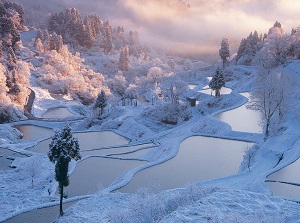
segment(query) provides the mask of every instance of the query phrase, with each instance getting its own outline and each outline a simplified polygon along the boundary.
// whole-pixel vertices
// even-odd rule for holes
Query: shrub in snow
[[[155,119],[164,123],[171,124],[175,124],[180,123],[184,121],[186,121],[190,119],[192,115],[189,109],[186,105],[179,105],[168,103],[161,103],[149,109],[143,113],[143,116]]]
[[[193,203],[194,202],[206,196],[216,190],[212,188],[204,188],[192,185],[186,188],[187,189],[170,192],[163,192],[159,194],[151,194],[146,190],[140,190],[140,192],[131,199],[128,202],[127,208],[124,211],[116,213],[114,212],[110,214],[110,221],[117,223],[118,222],[122,223],[137,222],[158,222],[171,213],[177,209]]]

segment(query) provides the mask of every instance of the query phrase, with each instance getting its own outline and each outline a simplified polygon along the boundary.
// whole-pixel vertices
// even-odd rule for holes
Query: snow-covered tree
[[[168,75],[170,76],[165,76],[163,80],[161,82],[161,87],[163,95],[165,99],[173,104],[179,105],[179,98],[187,89],[187,83],[183,81],[180,77],[173,74]]]
[[[44,51],[44,49],[42,41],[39,37],[35,42],[37,51],[43,53]]]
[[[69,8],[71,9],[68,9],[64,12],[57,13],[50,16],[48,25],[48,29],[50,33],[57,33],[57,35],[61,35],[65,43],[69,43],[73,45],[74,45],[74,42],[82,46],[85,46],[85,33],[84,24],[81,16],[78,10],[74,8]]]
[[[109,88],[113,93],[120,97],[124,97],[125,92],[127,88],[127,84],[126,80],[124,76],[120,74],[118,74],[112,79],[110,79],[106,81]]]
[[[119,66],[118,66],[121,71],[128,71],[129,69],[130,58],[129,57],[129,50],[127,45],[126,47],[122,48],[120,52],[119,62]]]
[[[26,163],[28,172],[31,178],[32,189],[34,186],[34,179],[37,177],[41,170],[42,164],[41,166],[41,161],[36,157],[32,157],[34,156],[30,157],[29,157],[27,162]]]
[[[268,34],[268,35],[273,34],[281,35],[283,34],[283,30],[280,22],[276,21],[273,26],[273,27],[269,29]]]
[[[209,85],[210,88],[215,91],[215,96],[218,97],[220,96],[220,91],[223,86],[224,88],[225,82],[224,77],[222,71],[218,68],[215,73],[210,82]]]
[[[255,83],[255,89],[251,93],[249,108],[256,110],[261,112],[262,116],[262,122],[264,125],[265,132],[264,133],[266,139],[269,135],[272,123],[272,119],[277,113],[279,117],[283,119],[284,111],[288,106],[289,96],[288,92],[292,85],[287,83],[287,81],[279,74],[274,74],[269,71],[265,71],[260,73],[256,78]]]
[[[239,64],[247,65],[251,65],[252,61],[255,57],[257,53],[261,48],[262,46],[262,42],[258,35],[257,31],[256,30],[253,34],[252,31],[249,36],[246,38],[241,40],[241,42],[237,52],[237,56],[236,59]]]
[[[107,106],[107,102],[106,95],[104,91],[105,90],[101,90],[101,92],[102,93],[98,94],[98,96],[95,103],[94,108],[97,111],[98,115],[102,115],[103,113],[104,108]]]
[[[229,45],[228,40],[227,38],[223,38],[222,42],[221,43],[221,47],[219,51],[219,54],[223,62],[223,70],[226,66],[228,61],[228,59],[230,56]]]
[[[137,86],[136,86],[132,84],[131,83],[127,89],[126,89],[125,93],[126,99],[127,97],[130,101],[132,107],[133,103],[136,107],[137,105],[138,94],[137,91]]]
[[[63,188],[69,185],[69,179],[68,170],[69,164],[72,159],[77,160],[81,159],[81,156],[79,152],[80,148],[77,139],[73,137],[73,134],[70,127],[67,124],[63,129],[63,130],[55,132],[55,133],[49,146],[50,151],[48,152],[48,156],[51,162],[55,163],[55,178],[59,185],[60,197],[60,215],[63,215],[62,200],[63,202]]]
[[[104,53],[107,54],[113,50],[112,33],[112,28],[109,23],[108,21],[107,21],[104,26],[104,34],[103,43]]]
[[[296,28],[298,29],[293,29],[291,33],[291,41],[288,54],[290,57],[294,57],[298,59],[300,59],[300,27]]]
[[[3,64],[0,63],[0,103],[8,104],[11,103],[10,99],[7,95],[7,93],[9,90],[8,86],[7,88],[6,77],[6,69],[3,65]]]
[[[290,44],[290,36],[284,34],[272,33],[268,35],[268,36],[265,40],[263,47],[256,56],[255,60],[257,64],[258,64],[265,68],[266,69],[270,69],[286,62]]]
[[[163,70],[159,67],[151,67],[148,72],[147,74],[147,78],[151,84],[156,84],[160,83],[164,75],[164,74]]]
[[[104,78],[101,73],[97,73],[92,70],[87,68],[83,63],[83,59],[81,58],[79,52],[74,55],[69,51],[67,46],[63,45],[59,52],[53,50],[46,53],[44,57],[47,62],[41,65],[38,69],[41,75],[38,79],[38,84],[47,89],[52,93],[56,93],[71,94],[74,99],[79,99],[82,103],[87,105],[93,103],[101,89],[105,89],[105,92],[109,93],[109,89],[104,85]]]

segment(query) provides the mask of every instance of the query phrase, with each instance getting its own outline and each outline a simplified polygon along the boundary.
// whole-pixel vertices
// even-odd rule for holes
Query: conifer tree
[[[119,69],[122,71],[128,71],[129,69],[130,58],[129,57],[129,50],[127,45],[126,47],[122,48],[120,52],[119,63]]]
[[[72,159],[77,160],[81,159],[81,156],[79,152],[80,148],[77,139],[73,137],[73,134],[70,127],[67,124],[62,131],[57,131],[52,138],[52,140],[49,146],[50,151],[48,152],[48,156],[51,162],[55,164],[55,178],[59,185],[60,199],[60,215],[63,215],[62,201],[63,201],[63,188],[69,185],[69,179],[68,170],[69,164]]]
[[[227,63],[228,59],[230,55],[229,46],[228,39],[224,38],[221,43],[221,47],[219,51],[219,54],[223,62],[223,69],[224,69]]]
[[[107,102],[106,95],[104,91],[105,90],[101,90],[101,92],[102,93],[98,94],[98,96],[95,103],[94,108],[94,109],[98,111],[98,115],[99,115],[99,111],[100,111],[100,115],[104,114],[103,113],[104,108],[107,106]]]
[[[113,47],[112,36],[112,30],[111,26],[110,26],[108,21],[107,21],[105,26],[104,27],[104,53],[106,54],[112,51]]]
[[[215,96],[218,97],[220,96],[220,92],[221,88],[225,85],[225,82],[224,77],[222,71],[218,68],[216,71],[215,75],[213,76],[211,82],[210,80],[209,86],[211,89],[215,91]]]
[[[1,39],[0,41],[0,58],[2,58],[3,54],[3,49],[2,51],[3,43]]]
[[[244,55],[245,49],[246,51],[247,40],[243,38],[240,43],[237,53],[236,61],[237,59],[237,61]]]

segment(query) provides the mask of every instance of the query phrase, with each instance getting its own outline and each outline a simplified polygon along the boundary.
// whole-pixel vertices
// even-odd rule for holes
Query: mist
[[[125,27],[125,31],[136,30],[139,32],[141,42],[156,48],[162,49],[168,52],[185,55],[207,55],[211,54],[217,56],[222,38],[229,38],[231,53],[235,53],[239,44],[241,39],[247,36],[255,30],[262,34],[267,33],[269,28],[272,27],[275,21],[281,22],[284,30],[289,33],[291,29],[299,26],[298,21],[296,19],[300,12],[300,7],[297,0],[183,0],[91,0],[64,0],[59,3],[64,3],[66,7],[75,7],[83,14],[94,13],[98,14],[104,21],[108,20],[114,27],[121,25]],[[23,4],[29,0],[20,0]]]

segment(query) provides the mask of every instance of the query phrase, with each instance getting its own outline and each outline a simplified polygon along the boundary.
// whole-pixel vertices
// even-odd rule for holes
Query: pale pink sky
[[[205,51],[216,50],[223,37],[228,38],[231,45],[236,47],[242,38],[248,36],[250,32],[256,30],[260,33],[266,33],[271,26],[278,20],[282,25],[285,32],[290,33],[291,29],[300,26],[300,19],[298,20],[300,13],[300,0],[181,0],[191,5],[190,10],[182,11],[175,7],[169,7],[180,0],[77,0],[63,0],[73,6],[78,7],[80,11],[93,12],[98,13],[103,20],[108,19],[115,26],[122,25],[127,29],[135,29],[139,31],[142,40],[146,43],[158,46],[160,48],[179,50]]]

